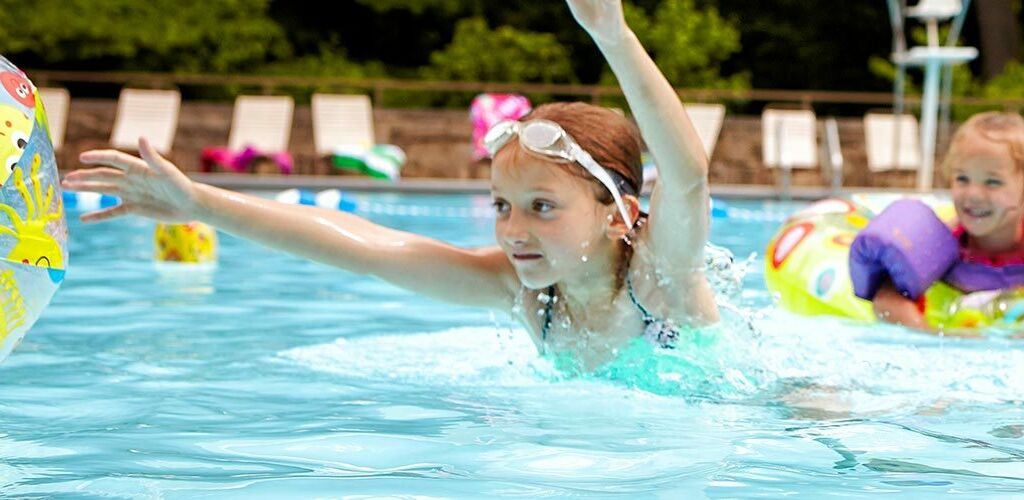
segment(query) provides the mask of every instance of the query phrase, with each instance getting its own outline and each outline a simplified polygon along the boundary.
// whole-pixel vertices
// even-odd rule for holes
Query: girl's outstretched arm
[[[660,71],[625,22],[621,0],[566,0],[578,22],[592,37],[610,65],[619,82],[659,171],[659,180],[652,195],[649,233],[655,252],[675,265],[698,267],[703,265],[701,257],[708,230],[708,160],[699,137],[675,91]]]
[[[351,214],[317,207],[290,205],[193,182],[174,165],[159,155],[143,138],[139,145],[141,158],[111,150],[84,152],[81,156],[82,163],[103,166],[69,173],[62,182],[66,189],[95,191],[121,197],[121,205],[84,214],[81,220],[91,222],[132,214],[171,222],[194,220],[203,221],[229,233],[284,251],[360,274],[374,275],[403,288],[443,301],[507,310],[511,307],[518,285],[508,259],[499,248],[461,249],[436,240],[383,227]]]

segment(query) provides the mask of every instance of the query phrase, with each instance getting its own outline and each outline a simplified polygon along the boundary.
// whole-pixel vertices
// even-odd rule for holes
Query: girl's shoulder
[[[679,324],[705,323],[717,320],[718,315],[714,297],[714,292],[706,277],[702,258],[699,266],[681,266],[659,256],[641,240],[634,242],[634,250],[628,274],[633,293],[637,300],[647,308],[652,315],[670,319]]]

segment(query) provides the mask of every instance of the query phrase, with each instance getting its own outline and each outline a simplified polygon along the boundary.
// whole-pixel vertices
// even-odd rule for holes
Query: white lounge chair
[[[684,107],[700,138],[708,158],[712,157],[724,121],[725,111],[725,106],[718,104],[685,103]]]
[[[369,148],[375,144],[374,125],[372,107],[369,97],[361,95],[313,94],[311,106],[315,153],[321,157],[330,155],[337,146],[354,146]]]
[[[765,165],[771,168],[799,169],[816,168],[820,162],[817,143],[817,128],[816,117],[813,111],[803,110],[774,109],[768,108],[762,114],[762,159]]]
[[[65,88],[38,88],[37,91],[45,109],[50,130],[50,134],[54,151],[58,151],[62,148],[64,140],[70,102],[70,94]]]
[[[286,96],[239,96],[235,102],[228,146],[230,150],[237,151],[250,146],[267,153],[288,151],[294,106],[293,98]]]
[[[899,116],[886,113],[867,113],[864,118],[865,145],[869,170],[873,172],[878,172],[892,170],[916,170],[921,165],[921,154],[918,123],[913,115],[904,114]]]
[[[712,157],[724,121],[725,111],[725,106],[718,104],[684,103],[684,107],[700,139],[708,160]],[[648,192],[653,188],[653,184],[658,178],[657,170],[652,162],[645,165],[643,174],[644,182],[643,191]]]
[[[123,88],[118,101],[118,107],[109,144],[116,148],[136,151],[139,137],[146,137],[156,150],[164,155],[171,151],[178,121],[181,99],[180,91],[172,90],[148,90]]]

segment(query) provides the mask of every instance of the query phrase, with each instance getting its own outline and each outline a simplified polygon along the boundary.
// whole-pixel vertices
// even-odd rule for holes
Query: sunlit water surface
[[[928,497],[951,492],[973,497],[1024,493],[1024,341],[936,339],[891,327],[858,325],[828,318],[800,318],[775,309],[763,284],[760,254],[754,259],[723,325],[695,335],[689,348],[648,353],[594,378],[561,373],[538,355],[524,332],[501,314],[435,303],[377,281],[286,256],[222,234],[220,266],[211,271],[160,269],[152,261],[152,222],[129,219],[97,225],[71,224],[71,265],[65,284],[22,346],[0,366],[0,496],[74,496],[119,498],[418,496],[422,497],[704,497],[859,496],[889,493]],[[492,243],[492,219],[470,215],[487,210],[487,198],[360,195],[373,221],[466,246]],[[740,261],[763,248],[777,222],[715,218],[711,241],[730,249]],[[779,214],[794,211],[798,204],[732,203],[755,213]]]

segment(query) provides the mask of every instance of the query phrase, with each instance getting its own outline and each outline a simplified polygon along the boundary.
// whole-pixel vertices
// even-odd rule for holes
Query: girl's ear
[[[616,241],[622,239],[632,232],[635,222],[638,218],[641,210],[640,203],[637,197],[626,194],[621,197],[629,215],[634,224],[622,220],[622,215],[615,204],[609,205],[612,210],[612,220],[607,229],[606,234],[608,238]]]

